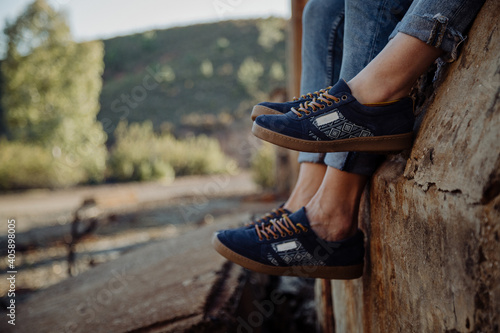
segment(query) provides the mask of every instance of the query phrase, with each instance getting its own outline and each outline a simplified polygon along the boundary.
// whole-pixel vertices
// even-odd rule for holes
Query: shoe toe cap
[[[258,104],[258,105],[272,109],[281,113],[285,113],[289,111],[292,107],[295,107],[299,105],[299,101],[293,101],[289,102],[282,103],[266,102],[262,102]]]
[[[252,228],[248,228],[245,230],[240,228],[238,229],[224,230],[219,232],[215,235],[221,243],[232,251],[253,260],[260,261],[261,257],[260,248],[258,245],[257,236],[255,230]]]
[[[260,116],[255,120],[255,124],[266,129],[285,135],[302,138],[305,132],[301,123],[293,119],[286,114],[284,115],[264,115]]]

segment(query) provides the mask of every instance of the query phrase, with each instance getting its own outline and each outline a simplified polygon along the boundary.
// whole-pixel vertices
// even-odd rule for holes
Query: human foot
[[[357,231],[357,211],[353,214],[352,210],[346,209],[340,205],[334,209],[330,208],[326,210],[322,208],[314,202],[311,202],[305,207],[310,225],[314,232],[321,238],[327,241],[338,241],[349,238],[355,235]]]
[[[349,87],[345,81],[341,80],[327,92],[308,102],[301,103],[299,107],[281,115],[262,115],[257,117],[253,125],[252,132],[261,139],[286,148],[308,152],[366,151],[371,152],[381,152],[402,150],[411,147],[413,139],[413,125],[414,121],[413,108],[413,100],[409,97],[393,102],[367,106],[359,103],[353,96]]]
[[[301,162],[300,167],[299,174],[294,188],[290,196],[284,205],[284,207],[293,212],[297,211],[308,203],[316,193],[320,187],[328,167],[323,163]]]
[[[266,225],[257,225],[253,228],[244,228],[220,231],[214,234],[212,242],[216,251],[231,261],[251,270],[265,274],[294,276],[331,279],[354,279],[362,276],[364,261],[364,235],[359,229],[354,236],[341,241],[329,242],[318,237],[311,227],[304,208],[289,216],[285,215],[279,220],[272,220]]]

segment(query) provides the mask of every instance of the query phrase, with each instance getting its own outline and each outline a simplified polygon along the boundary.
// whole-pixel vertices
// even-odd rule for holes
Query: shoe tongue
[[[340,79],[329,91],[329,94],[334,95],[334,94],[345,93],[351,94],[351,91],[344,79]]]
[[[289,216],[290,220],[295,224],[299,223],[303,225],[305,227],[309,227],[309,221],[307,217],[305,207],[302,207],[302,208],[290,215]]]

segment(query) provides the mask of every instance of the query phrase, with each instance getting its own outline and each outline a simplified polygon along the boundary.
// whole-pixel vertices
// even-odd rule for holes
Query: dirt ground
[[[19,301],[36,291],[66,279],[142,246],[174,237],[203,225],[217,223],[217,217],[229,214],[245,214],[249,220],[254,214],[259,215],[276,206],[278,202],[272,195],[265,195],[253,182],[248,172],[235,175],[219,175],[180,178],[169,184],[158,182],[117,184],[80,187],[56,190],[36,190],[0,195],[0,215],[2,222],[0,233],[0,249],[5,255],[7,247],[7,220],[14,218],[16,222],[16,292]],[[0,265],[0,281],[6,281],[8,268],[5,260]],[[0,302],[5,302],[8,287],[5,282],[0,287]]]

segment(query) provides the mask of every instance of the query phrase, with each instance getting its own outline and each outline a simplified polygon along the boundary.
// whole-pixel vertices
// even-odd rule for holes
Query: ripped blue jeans
[[[466,32],[483,4],[484,0],[449,0],[445,1],[423,0],[345,0],[310,0],[306,5],[303,16],[301,94],[315,91],[334,84],[341,78],[349,81],[359,72],[384,48],[388,41],[399,32],[407,34],[445,51],[443,59],[450,62],[457,58],[459,45],[464,41]],[[299,162],[323,163],[340,170],[363,175],[372,175],[384,159],[384,155],[352,152],[330,153],[326,154],[300,152]]]

